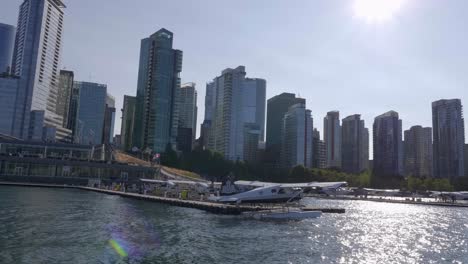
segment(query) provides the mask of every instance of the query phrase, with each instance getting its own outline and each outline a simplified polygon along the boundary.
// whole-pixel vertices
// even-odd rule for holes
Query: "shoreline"
[[[329,197],[324,196],[320,196],[310,195],[312,196],[307,196],[305,197],[327,200],[338,200],[359,201],[363,201],[378,202],[385,203],[406,204],[417,205],[434,206],[449,207],[468,208],[468,203],[453,203],[433,202],[424,202],[422,201],[420,202],[408,200],[396,200],[381,198],[383,199],[375,198],[366,198],[352,197],[340,196],[336,197],[328,196]]]
[[[122,197],[140,200],[144,200],[149,201],[171,205],[182,207],[198,209],[217,214],[235,215],[239,215],[244,212],[261,210],[266,208],[260,206],[246,205],[233,205],[217,203],[206,201],[184,200],[183,199],[162,197],[150,195],[145,195],[141,194],[110,190],[81,186],[47,184],[31,183],[8,182],[0,182],[0,186],[30,187],[53,188],[75,189],[96,192],[111,195],[118,195]]]

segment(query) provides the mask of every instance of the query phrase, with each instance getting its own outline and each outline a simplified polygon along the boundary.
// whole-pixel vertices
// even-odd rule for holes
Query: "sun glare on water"
[[[357,18],[365,19],[369,23],[383,22],[391,19],[400,9],[407,0],[355,0],[354,5],[354,12]]]

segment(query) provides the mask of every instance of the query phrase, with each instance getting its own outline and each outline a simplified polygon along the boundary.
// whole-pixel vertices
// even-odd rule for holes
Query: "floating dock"
[[[102,193],[112,195],[117,195],[124,197],[155,202],[171,205],[182,207],[199,209],[202,210],[217,214],[238,215],[244,212],[277,209],[281,209],[282,207],[278,205],[266,206],[241,204],[237,205],[225,204],[206,201],[184,200],[185,199],[172,198],[149,195],[111,190],[80,186],[61,185],[51,184],[27,183],[5,182],[0,182],[0,185],[15,186],[31,187],[54,188],[62,188],[77,189]],[[303,207],[302,210],[307,211],[320,211],[323,213],[344,213],[346,209],[334,208],[317,208]]]

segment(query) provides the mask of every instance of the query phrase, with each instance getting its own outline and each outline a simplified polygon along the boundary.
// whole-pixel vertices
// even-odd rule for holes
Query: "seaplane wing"
[[[172,186],[180,184],[186,184],[191,185],[200,186],[208,188],[209,187],[207,183],[191,181],[175,180],[162,180],[144,179],[139,179],[143,182],[150,183],[163,183],[168,184]]]
[[[277,183],[266,182],[254,181],[236,181],[234,184],[238,186],[247,186],[255,188],[274,186],[278,186],[284,188],[313,188],[332,189],[336,189],[347,185],[347,182],[319,182],[297,183],[283,183],[285,184]]]
[[[295,183],[281,184],[281,187],[288,188],[312,188],[331,189],[335,189],[346,186],[348,182],[311,182],[307,183]]]

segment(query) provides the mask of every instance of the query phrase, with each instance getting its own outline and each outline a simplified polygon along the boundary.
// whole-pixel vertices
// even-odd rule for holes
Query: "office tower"
[[[15,27],[11,25],[0,23],[0,74],[5,74],[3,73],[9,74],[11,69],[15,37]]]
[[[402,132],[402,123],[397,112],[393,111],[390,111],[375,118],[373,126],[373,148],[374,152],[373,167],[374,176],[381,177],[403,175],[403,155]]]
[[[136,101],[136,97],[124,95],[124,99],[122,113],[121,136],[121,146],[123,150],[128,151],[132,149],[133,145],[133,137],[134,123],[135,115]]]
[[[75,83],[74,81],[73,85],[71,92],[70,99],[68,114],[67,123],[66,128],[72,131],[72,137],[73,141],[75,139],[74,135],[75,135],[76,122],[78,105],[79,95],[79,90],[75,85],[74,87]]]
[[[59,0],[25,0],[20,7],[12,65],[12,73],[20,77],[16,101],[13,126],[13,134],[18,137],[26,139],[32,130],[39,130],[45,127],[55,127],[57,140],[68,140],[72,131],[63,128],[63,118],[56,114],[56,108],[59,79],[59,67],[61,55],[64,12],[65,5]],[[44,111],[44,123],[34,122],[30,124],[30,117],[31,111]],[[36,129],[32,125],[38,125],[41,127]]]
[[[179,150],[191,151],[192,147],[194,143],[196,134],[197,118],[197,92],[195,88],[195,83],[188,83],[181,86],[179,94],[180,95],[179,106],[179,114],[178,137],[177,144]],[[188,138],[188,134],[190,134],[190,138]],[[180,132],[181,135],[179,135],[179,130]]]
[[[253,123],[246,123],[244,126],[244,151],[243,155],[244,161],[246,161],[252,163],[256,163],[258,160],[259,145],[261,141],[262,133],[261,129],[260,128],[257,124]]]
[[[464,149],[465,140],[464,121],[461,100],[459,99],[454,99],[450,100],[440,100],[432,103],[433,137],[433,156],[434,176],[440,178],[456,178],[464,175]]]
[[[320,132],[316,129],[314,127],[313,134],[313,152],[312,157],[313,155],[313,160],[312,167],[321,169],[326,168],[326,152],[325,145],[324,141],[320,139]]]
[[[246,78],[245,66],[240,66],[234,69],[225,69],[222,74],[214,79],[213,84],[216,96],[210,132],[209,133],[208,148],[221,153],[229,160],[244,160],[244,148],[258,148],[258,142],[252,146],[247,146],[248,141],[244,140],[246,128],[252,130],[252,125],[257,125],[256,129],[260,131],[260,140],[264,130],[264,106],[266,90],[266,81],[262,79],[252,79]]]
[[[259,141],[263,142],[265,139],[265,119],[266,97],[266,82],[264,79],[254,78],[245,78],[243,90],[242,94],[243,98],[242,99],[243,103],[245,123],[255,124],[259,128],[256,128],[260,130]]]
[[[141,41],[140,57],[137,89],[133,144],[142,150],[150,150],[156,152],[164,152],[169,143],[175,150],[178,124],[178,106],[180,83],[180,79],[179,75],[182,70],[182,51],[173,49],[173,33],[165,29],[160,30]]]
[[[56,113],[63,118],[63,127],[67,128],[68,127],[70,107],[71,100],[73,87],[74,77],[74,71],[61,70],[60,73],[58,89],[57,98],[56,109]]]
[[[347,117],[342,120],[342,151],[342,171],[349,173],[359,173],[368,169],[369,152],[368,148],[369,137],[368,130],[369,129],[365,128],[364,120],[362,120],[360,115],[356,114]]]
[[[409,176],[422,177],[431,177],[432,175],[433,152],[432,141],[432,128],[428,127],[423,128],[422,126],[413,126],[408,130],[404,131],[404,163],[405,175]]]
[[[114,136],[113,140],[113,144],[116,148],[121,149],[122,145],[121,147],[121,135],[118,135],[118,134]]]
[[[281,148],[281,155],[280,153],[282,168],[291,168],[298,165],[302,165],[305,167],[312,168],[313,156],[312,152],[313,150],[313,122],[310,110],[306,110],[305,105],[306,104],[301,103],[291,106],[283,118],[283,123],[281,131],[281,137],[282,141]]]
[[[202,147],[207,148],[209,145],[213,146],[213,141],[210,145],[209,139],[214,139],[214,137],[210,137],[211,127],[213,120],[214,113],[216,105],[216,87],[214,82],[206,83],[205,104],[205,109],[204,120],[201,126],[200,136],[201,142]]]
[[[116,112],[115,105],[115,99],[112,95],[108,94],[107,94],[106,98],[105,111],[104,121],[103,134],[103,143],[107,144],[113,142],[114,134],[115,112]]]
[[[332,111],[327,113],[326,117],[324,119],[324,140],[326,148],[327,162],[327,168],[341,168],[341,128],[340,124],[339,111]]]
[[[464,149],[464,165],[465,171],[464,176],[467,177],[468,177],[468,144],[465,144]]]
[[[75,137],[74,142],[79,144],[94,145],[103,144],[103,134],[105,114],[106,109],[107,87],[105,84],[101,84],[86,82],[79,82],[75,81],[74,86],[79,92],[75,133]]]
[[[18,88],[19,78],[15,76],[4,75],[0,75],[0,134],[9,135],[13,135],[12,128],[13,130],[14,114],[16,107],[15,101],[16,99],[16,95]]]
[[[296,104],[305,104],[305,99],[301,98],[296,98],[295,94],[289,93],[283,93],[273,97],[268,100],[267,105],[267,116],[266,149],[268,153],[268,162],[275,164],[279,163],[280,152],[281,148],[281,130],[283,122],[283,117],[288,111],[290,107]]]

